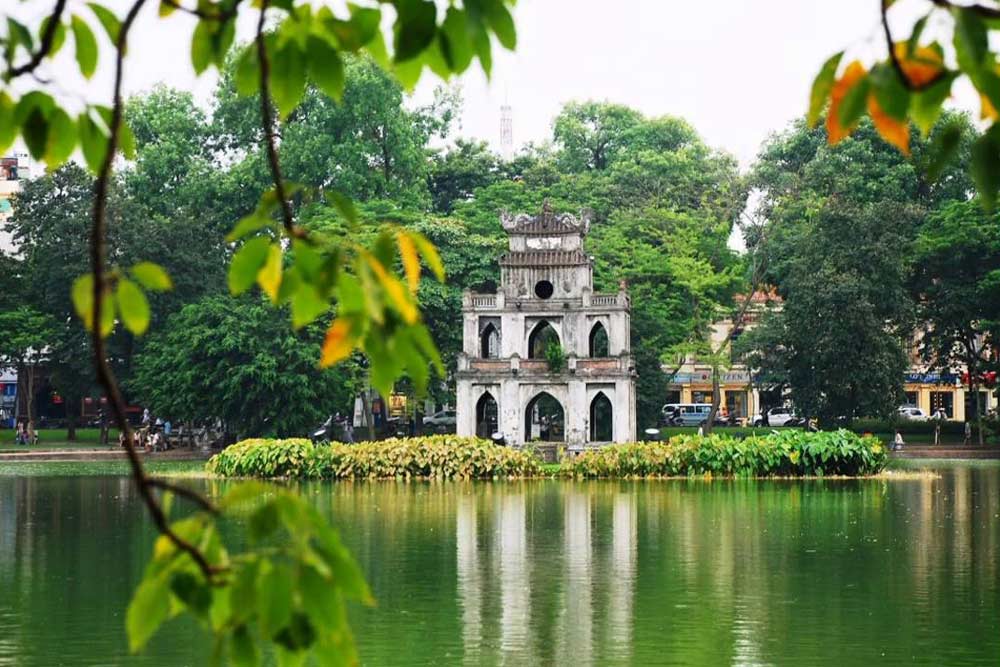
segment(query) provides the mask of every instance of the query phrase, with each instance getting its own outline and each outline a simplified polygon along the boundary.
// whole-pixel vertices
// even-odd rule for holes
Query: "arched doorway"
[[[480,335],[481,353],[481,358],[488,359],[494,359],[499,357],[500,338],[498,330],[493,323],[488,323]]]
[[[476,434],[478,437],[489,438],[498,431],[498,407],[496,401],[490,392],[486,391],[479,399],[476,406]]]
[[[547,347],[551,344],[560,344],[559,337],[555,330],[549,322],[543,320],[538,322],[530,334],[528,340],[528,357],[531,359],[538,359],[545,358],[545,354]]]
[[[607,396],[602,392],[598,392],[591,403],[590,410],[590,441],[595,442],[611,442],[613,439],[613,406]]]
[[[609,342],[607,330],[601,322],[597,322],[593,327],[590,333],[589,340],[589,356],[593,358],[601,358],[610,356],[609,349]]]
[[[541,392],[528,403],[525,413],[525,442],[536,440],[548,442],[561,442],[565,440],[565,421],[563,408],[559,401],[547,392]]]

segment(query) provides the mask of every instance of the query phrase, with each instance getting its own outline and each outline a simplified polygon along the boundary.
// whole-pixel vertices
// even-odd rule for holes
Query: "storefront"
[[[945,373],[915,373],[906,374],[904,389],[907,403],[919,407],[929,416],[935,414],[939,409],[949,420],[964,421],[967,417],[974,418],[972,393],[966,389],[958,375]],[[980,390],[979,395],[980,406],[984,414],[995,406],[995,401],[988,390]]]
[[[720,406],[726,415],[739,420],[747,420],[758,410],[759,404],[757,392],[752,386],[750,375],[746,370],[732,370],[720,373]],[[710,369],[686,373],[682,372],[675,374],[668,390],[668,398],[677,397],[667,402],[708,404],[712,402],[712,373]]]

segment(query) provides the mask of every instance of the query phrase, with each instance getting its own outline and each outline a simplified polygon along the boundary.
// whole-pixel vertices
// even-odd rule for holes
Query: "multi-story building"
[[[623,284],[617,293],[594,294],[592,260],[583,252],[583,239],[589,228],[589,216],[555,215],[546,203],[540,215],[500,216],[509,238],[509,251],[500,259],[501,285],[496,294],[465,293],[463,301],[463,350],[457,361],[457,434],[488,436],[498,432],[510,444],[563,442],[570,451],[591,444],[634,441],[636,432],[635,397],[635,369],[630,350],[630,300]]]
[[[20,191],[23,180],[30,177],[31,164],[27,156],[22,154],[16,154],[6,157],[0,157],[0,252],[9,253],[14,250],[11,236],[4,228],[4,223],[9,219],[13,212],[13,197]]]

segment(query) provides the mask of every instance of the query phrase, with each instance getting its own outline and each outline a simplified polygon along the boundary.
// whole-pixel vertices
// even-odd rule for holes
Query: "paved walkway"
[[[0,452],[0,462],[21,461],[43,462],[62,461],[96,461],[123,460],[127,458],[126,452],[119,448],[98,449],[94,448],[75,448],[53,449],[26,447],[22,450]],[[140,453],[146,461],[167,460],[172,461],[191,460],[206,460],[211,454],[197,449],[190,449],[185,448],[153,453]]]
[[[1000,459],[1000,446],[994,445],[981,446],[943,443],[937,446],[930,444],[918,444],[906,445],[902,451],[893,452],[893,456],[900,458],[934,458],[957,459]]]

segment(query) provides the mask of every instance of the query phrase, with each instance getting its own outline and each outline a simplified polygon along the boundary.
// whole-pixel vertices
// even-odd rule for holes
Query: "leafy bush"
[[[552,341],[546,346],[544,354],[550,371],[558,373],[565,367],[566,359],[565,353],[561,345],[557,341]]]
[[[316,479],[411,478],[431,478],[462,479],[534,476],[540,474],[540,462],[532,452],[499,446],[485,439],[441,435],[415,438],[399,438],[348,445],[340,443],[318,445],[302,439],[275,440],[253,439],[240,442],[212,457],[206,465],[209,471],[225,476],[256,477],[290,477]]]
[[[589,450],[565,463],[565,470],[572,475],[582,477],[638,477],[712,474],[742,476],[855,475],[873,474],[883,470],[889,455],[884,445],[875,437],[858,435],[846,430],[815,432],[785,430],[742,439],[716,434],[707,436],[678,435],[665,442],[628,443]]]

